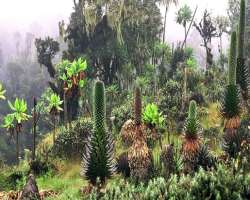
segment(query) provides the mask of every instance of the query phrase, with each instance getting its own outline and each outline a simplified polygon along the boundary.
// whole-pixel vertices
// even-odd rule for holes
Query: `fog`
[[[5,59],[5,61],[11,59],[15,46],[15,37],[20,33],[21,37],[24,38],[27,32],[31,32],[36,37],[42,37],[48,35],[54,37],[58,37],[58,22],[62,20],[68,23],[69,16],[73,9],[73,0],[10,0],[12,1],[4,0],[0,0],[0,46]],[[196,19],[199,19],[205,8],[212,12],[213,16],[222,15],[226,15],[227,0],[180,0],[178,6],[172,5],[169,9],[167,20],[167,24],[166,37],[168,42],[170,43],[182,40],[184,36],[183,31],[183,27],[175,23],[177,9],[185,4],[187,4],[194,10],[197,4],[198,8]],[[196,38],[197,33],[193,32],[188,39],[188,43],[194,45],[197,49],[199,47],[200,40]],[[216,40],[212,45],[216,46]],[[162,12],[164,12],[164,8],[161,8]]]

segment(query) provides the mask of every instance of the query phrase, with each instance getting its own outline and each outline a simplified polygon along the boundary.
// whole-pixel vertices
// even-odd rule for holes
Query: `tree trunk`
[[[168,9],[168,5],[166,5],[165,10],[164,22],[163,33],[163,38],[162,42],[165,43],[165,39],[166,29],[166,25],[167,15]]]
[[[32,156],[32,160],[35,160],[36,144],[36,128],[37,120],[36,105],[36,100],[34,97],[34,101],[33,114],[33,149]]]
[[[68,124],[68,119],[67,104],[67,98],[65,90],[64,93],[64,124],[67,129],[68,127],[67,122]]]
[[[56,130],[56,114],[53,114],[53,127],[54,125],[53,130],[53,146],[55,144],[55,140]]]
[[[162,43],[165,44],[165,40],[166,30],[166,25],[167,15],[168,9],[168,5],[166,5],[165,12],[164,21],[163,36]],[[165,56],[165,53],[163,50],[162,59],[162,64]]]
[[[17,165],[19,165],[19,131],[16,131],[16,157]]]

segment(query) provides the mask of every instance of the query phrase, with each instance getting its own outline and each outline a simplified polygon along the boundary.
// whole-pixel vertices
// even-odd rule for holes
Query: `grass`
[[[37,178],[37,185],[38,183],[39,190],[51,190],[59,194],[55,197],[46,198],[49,200],[51,199],[56,200],[76,200],[81,199],[81,195],[80,191],[83,187],[87,185],[87,181],[83,179],[80,175],[80,162],[76,161],[56,161],[55,163],[57,170],[58,168],[58,172],[56,175],[48,174],[44,176],[40,177]]]

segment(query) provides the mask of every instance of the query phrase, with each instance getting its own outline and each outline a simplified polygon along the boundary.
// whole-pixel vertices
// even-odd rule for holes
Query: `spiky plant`
[[[188,117],[187,117],[185,122],[183,140],[182,149],[184,160],[193,160],[200,147],[201,142],[200,133],[200,129],[199,122],[197,116],[197,106],[196,102],[192,100],[190,103],[189,108]]]
[[[87,146],[86,152],[83,157],[82,169],[82,173],[92,184],[96,184],[98,176],[103,184],[106,178],[110,177],[116,169],[115,161],[113,157],[113,142],[109,133],[107,133],[105,121],[106,113],[105,99],[105,95],[104,84],[100,81],[96,81],[94,86],[93,103],[93,113],[94,127],[93,132],[89,139]]]
[[[245,28],[245,0],[241,0],[240,5],[240,19],[238,29],[238,42],[237,47],[238,51],[237,58],[237,74],[236,72],[237,78],[237,85],[238,83],[241,89],[241,93],[244,100],[247,100],[249,97],[249,82],[250,84],[249,75],[248,66],[245,65],[244,50]]]
[[[237,88],[236,81],[236,32],[233,32],[231,36],[230,56],[229,59],[229,73],[228,84],[225,91],[224,98],[224,99],[222,103],[222,116],[224,117],[225,121],[225,126],[224,124],[225,129],[237,129],[240,125],[240,113],[241,111],[240,104],[239,89]]]
[[[142,107],[141,92],[138,86],[137,88],[136,86],[135,90],[134,103],[134,107],[135,123],[136,125],[140,125],[141,123],[141,117]]]

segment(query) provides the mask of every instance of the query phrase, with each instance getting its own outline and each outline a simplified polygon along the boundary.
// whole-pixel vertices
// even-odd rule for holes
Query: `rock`
[[[19,200],[41,200],[39,192],[35,179],[34,175],[30,174],[28,178],[27,182],[23,190],[22,191],[21,196],[20,196]]]

